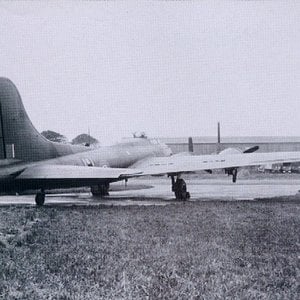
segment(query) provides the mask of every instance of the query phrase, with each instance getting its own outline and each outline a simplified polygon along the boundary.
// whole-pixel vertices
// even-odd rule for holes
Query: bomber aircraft
[[[109,146],[92,149],[88,147],[76,147],[71,145],[54,143],[47,140],[34,128],[25,110],[17,88],[9,79],[0,78],[0,151],[2,157],[0,161],[0,193],[11,192],[17,193],[27,190],[36,190],[35,202],[39,207],[45,203],[45,192],[51,189],[89,186],[93,195],[103,196],[108,195],[109,183],[124,180],[134,177],[150,175],[168,175],[171,179],[172,192],[175,192],[176,199],[185,200],[189,197],[183,177],[184,174],[202,170],[223,169],[236,178],[238,168],[246,166],[257,166],[265,164],[292,162],[300,162],[300,152],[247,153],[206,155],[172,154],[170,148],[156,139],[151,139],[144,136],[132,139]]]

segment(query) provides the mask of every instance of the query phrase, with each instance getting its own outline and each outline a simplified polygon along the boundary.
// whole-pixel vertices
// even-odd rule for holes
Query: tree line
[[[95,138],[86,133],[80,134],[73,139],[71,140],[73,141],[69,142],[67,138],[63,135],[54,131],[48,130],[44,131],[42,131],[41,134],[43,136],[47,139],[53,142],[64,143],[69,143],[76,145],[90,145],[97,144],[100,142]]]

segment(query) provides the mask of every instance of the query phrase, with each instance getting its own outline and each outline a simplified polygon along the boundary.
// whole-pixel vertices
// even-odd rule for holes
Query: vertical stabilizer
[[[222,149],[221,142],[221,135],[220,122],[218,122],[217,127],[217,140],[216,153],[220,153]]]
[[[0,78],[0,140],[0,159],[10,158],[14,158],[25,161],[35,161],[53,158],[63,155],[70,154],[76,152],[70,145],[59,144],[51,142],[44,138],[35,128],[32,124],[25,110],[19,93],[15,85],[8,78]]]
[[[217,137],[217,141],[219,145],[221,142],[220,127],[220,122],[218,122]]]
[[[191,154],[194,150],[193,143],[193,141],[192,137],[189,137],[188,140],[188,150]]]

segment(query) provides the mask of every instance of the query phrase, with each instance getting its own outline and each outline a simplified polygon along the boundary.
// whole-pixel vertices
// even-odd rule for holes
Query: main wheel
[[[184,180],[180,178],[178,178],[175,183],[174,189],[175,193],[175,196],[177,200],[185,201],[186,200],[189,198],[189,192],[188,194],[186,184]]]
[[[37,206],[42,206],[44,204],[45,200],[45,193],[43,192],[38,192],[35,197],[35,201]]]
[[[233,183],[236,183],[237,177],[237,171],[238,173],[237,169],[233,169],[232,172],[232,174],[233,178],[232,176]]]
[[[99,185],[93,186],[91,187],[91,191],[94,197],[95,196],[102,197],[110,195],[109,194],[109,184],[102,184],[104,185]]]

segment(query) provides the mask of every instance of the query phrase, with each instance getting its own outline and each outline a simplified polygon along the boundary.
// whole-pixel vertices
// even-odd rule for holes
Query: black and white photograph
[[[183,299],[300,299],[300,2],[295,0],[227,0],[197,1],[177,0],[79,1],[64,0],[60,1],[0,1],[0,299],[6,300]]]

